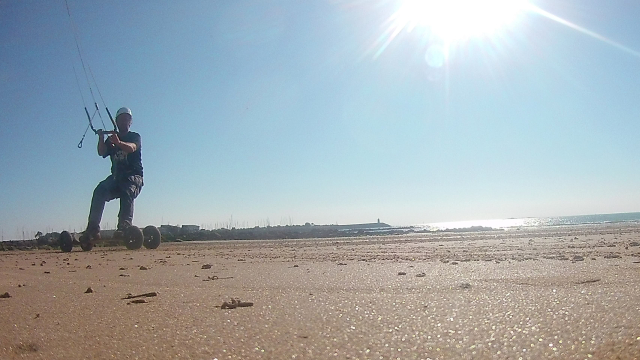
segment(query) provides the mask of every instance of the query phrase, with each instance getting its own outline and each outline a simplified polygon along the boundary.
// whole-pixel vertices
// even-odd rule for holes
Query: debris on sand
[[[473,286],[471,284],[467,283],[462,283],[458,286],[462,289],[469,289]]]
[[[396,275],[400,276],[407,275],[407,273],[405,272],[398,272],[398,274]]]
[[[148,292],[150,293],[146,293],[138,295],[127,294],[127,296],[121,299],[132,299],[146,297],[155,297],[159,295],[155,292]]]
[[[148,268],[144,266],[140,266],[139,270],[148,270]]]
[[[239,299],[235,298],[233,299],[232,299],[228,302],[225,301],[221,306],[218,306],[222,309],[234,309],[238,307],[250,307],[254,305],[254,303],[252,302],[244,302]]]
[[[39,348],[37,344],[30,342],[28,343],[21,343],[16,346],[16,349],[18,353],[26,354],[27,353],[34,353],[39,351]]]
[[[416,277],[426,277],[426,275],[423,271],[423,273],[416,274]]]
[[[94,292],[92,288],[90,287],[88,287],[86,291],[83,293],[92,293]]]
[[[92,266],[91,265],[87,265],[86,268],[87,269],[92,269]]]
[[[207,276],[207,279],[203,279],[203,281],[209,281],[225,279],[231,279],[234,277],[222,277],[222,278],[215,275],[211,276]]]
[[[212,265],[210,264],[203,264],[201,267],[201,269],[211,269],[212,267]]]
[[[148,303],[147,302],[145,299],[135,299],[137,300],[133,300],[127,303],[127,305],[132,304]]]
[[[11,298],[11,296],[8,292],[4,292],[6,293],[0,294],[0,298]]]
[[[579,285],[584,284],[593,283],[601,281],[601,279],[590,279],[586,280],[577,282],[575,283]]]

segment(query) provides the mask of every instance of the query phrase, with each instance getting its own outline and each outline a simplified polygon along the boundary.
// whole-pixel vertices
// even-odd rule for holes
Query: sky
[[[97,136],[88,131],[82,149],[77,146],[88,124],[84,106],[93,112],[93,92],[106,125],[95,118],[96,127],[111,128],[104,104],[113,112],[125,105],[133,111],[132,130],[141,134],[145,184],[135,204],[134,225],[195,224],[207,228],[302,224],[343,224],[381,221],[393,225],[517,217],[532,217],[640,211],[640,33],[637,29],[640,2],[629,0],[531,0],[504,20],[494,0],[476,0],[482,6],[469,12],[470,3],[461,0],[453,9],[441,9],[437,0],[427,7],[410,8],[411,0],[299,0],[68,1],[71,19],[64,1],[0,0],[0,229],[3,239],[31,238],[36,231],[84,230],[94,186],[109,174],[110,162],[96,155]],[[108,202],[101,227],[115,227],[118,201]],[[83,60],[96,82],[84,76]],[[82,61],[73,36],[77,34]]]

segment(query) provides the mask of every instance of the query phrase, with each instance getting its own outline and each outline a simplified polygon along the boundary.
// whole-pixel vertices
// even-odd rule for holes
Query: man
[[[100,238],[100,225],[105,203],[116,198],[120,198],[120,210],[118,214],[118,231],[123,231],[128,227],[132,225],[134,200],[139,194],[143,185],[143,170],[141,156],[141,138],[139,134],[129,130],[132,123],[132,113],[129,108],[123,107],[117,111],[116,116],[117,133],[113,133],[105,141],[105,135],[102,130],[98,131],[99,138],[97,148],[98,155],[104,158],[109,156],[111,160],[111,174],[97,185],[93,193],[87,227],[85,234],[89,235],[90,239],[96,240]]]

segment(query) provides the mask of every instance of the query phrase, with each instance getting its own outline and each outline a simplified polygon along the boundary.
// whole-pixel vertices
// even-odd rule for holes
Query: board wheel
[[[144,240],[143,245],[148,249],[154,249],[158,248],[161,242],[161,235],[159,229],[152,225],[148,225],[143,230]]]
[[[91,251],[93,247],[93,245],[91,242],[90,236],[89,235],[85,233],[86,234],[81,235],[79,239],[80,245],[83,251]]]
[[[130,250],[136,250],[141,248],[143,244],[144,238],[142,231],[138,227],[134,226],[129,226],[124,232],[124,238],[125,246]]]
[[[61,251],[66,252],[71,252],[73,247],[73,239],[71,235],[68,231],[63,231],[60,233],[59,240],[59,244]]]

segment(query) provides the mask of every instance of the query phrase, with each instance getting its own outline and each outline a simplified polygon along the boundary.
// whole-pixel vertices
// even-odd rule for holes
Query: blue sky
[[[640,211],[640,101],[640,34],[637,30],[640,3],[626,0],[533,0],[529,2],[557,19],[529,10],[493,33],[451,42],[444,66],[432,67],[424,60],[428,48],[436,42],[426,26],[402,29],[381,52],[388,19],[403,5],[401,0],[147,1],[68,1],[84,56],[98,84],[92,91],[103,108],[98,89],[112,112],[125,105],[133,109],[133,130],[141,133],[146,184],[136,202],[134,224],[197,224],[210,228],[231,223],[236,226],[347,223],[382,221],[395,225],[478,219]],[[108,175],[110,164],[95,153],[96,136],[89,132],[81,149],[76,148],[87,125],[82,95],[87,106],[92,104],[64,1],[30,1],[2,0],[0,6],[0,227],[4,240],[39,231],[83,230],[94,186]],[[108,202],[102,228],[115,226],[118,202]]]

